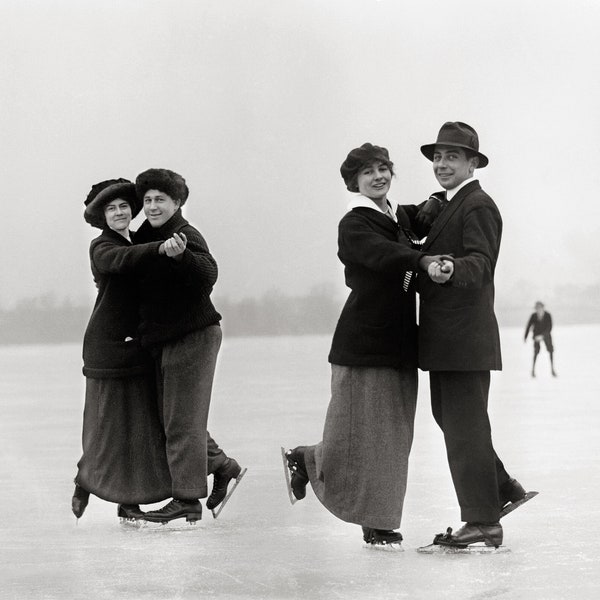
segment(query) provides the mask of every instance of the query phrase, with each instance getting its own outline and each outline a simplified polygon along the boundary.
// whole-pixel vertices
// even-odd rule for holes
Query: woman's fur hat
[[[377,146],[370,143],[364,143],[363,145],[350,151],[340,168],[340,172],[348,190],[352,192],[358,192],[357,179],[358,173],[364,165],[374,162],[381,162],[387,165],[393,175],[393,164],[390,160],[387,148]]]
[[[172,199],[180,201],[180,205],[183,206],[188,198],[189,191],[184,178],[180,175],[170,170],[153,168],[145,171],[137,176],[135,185],[138,198],[142,200],[146,192],[153,189],[161,191],[169,195]]]
[[[85,206],[84,217],[85,221],[94,227],[102,229],[106,226],[104,211],[105,205],[115,199],[120,198],[128,202],[131,207],[132,219],[140,212],[142,205],[136,196],[135,185],[129,180],[121,178],[103,181],[93,185],[84,202]]]

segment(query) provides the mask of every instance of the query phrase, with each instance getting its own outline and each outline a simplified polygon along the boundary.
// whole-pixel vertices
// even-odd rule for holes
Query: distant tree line
[[[276,290],[268,292],[257,298],[234,299],[224,296],[215,298],[215,305],[223,317],[222,325],[226,336],[332,334],[334,330],[343,302],[336,294],[332,286],[325,284],[311,288],[305,295],[292,296]],[[21,300],[13,309],[0,309],[0,344],[58,343],[81,342],[92,308],[92,303],[75,303],[68,299],[58,301],[52,294]],[[496,310],[501,326],[524,326],[533,309],[533,302],[539,299],[545,302],[548,310],[552,313],[556,326],[579,323],[600,323],[600,284],[596,283],[588,286],[572,286],[562,285],[550,290],[542,297],[530,297],[526,284],[496,301]]]
[[[342,305],[328,286],[317,286],[302,296],[290,296],[278,291],[267,292],[259,298],[245,298],[237,300],[226,297],[215,298],[215,305],[223,317],[222,325],[227,336],[322,334],[332,334]],[[60,343],[81,342],[92,310],[92,304],[74,303],[68,299],[60,301],[50,294],[40,297],[21,300],[13,309],[0,309],[0,344]]]

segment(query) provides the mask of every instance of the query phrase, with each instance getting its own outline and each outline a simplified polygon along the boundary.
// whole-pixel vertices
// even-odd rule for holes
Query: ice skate
[[[306,496],[306,487],[309,482],[309,480],[304,461],[304,457],[303,453],[304,447],[298,447],[287,451],[281,446],[282,459],[283,457],[284,470],[289,497],[292,504]]]
[[[84,513],[89,501],[90,492],[89,492],[77,484],[76,483],[74,493],[72,499],[72,511],[76,518],[78,520]]]
[[[396,552],[402,552],[403,550],[401,543],[403,539],[401,533],[393,530],[386,530],[364,527],[362,527],[363,535],[363,539],[365,543],[365,548]]]
[[[214,473],[214,478],[213,489],[207,501],[206,505],[212,512],[214,518],[217,518],[247,471],[247,468],[242,469],[235,459],[228,458],[226,463]],[[236,480],[228,492],[228,486],[232,479]],[[213,510],[218,506],[218,510]]]
[[[477,553],[504,552],[509,551],[506,547],[502,546],[503,536],[502,526],[498,523],[488,524],[466,522],[455,534],[450,526],[445,533],[436,535],[432,544],[418,548],[418,551],[424,553]]]
[[[166,505],[160,509],[153,511],[146,512],[143,518],[148,522],[165,524],[173,520],[181,518],[185,518],[188,523],[193,524],[202,519],[202,505],[198,500],[192,501],[188,501],[173,499]]]
[[[123,504],[119,504],[117,512],[121,525],[128,525],[136,527],[140,527],[144,524],[145,514],[140,508],[139,505]]]
[[[501,510],[499,518],[501,519],[508,514],[518,508],[522,505],[540,493],[536,491],[525,492],[525,495],[517,501],[507,503]]]
[[[522,485],[515,479],[513,477],[500,486],[499,492],[500,506],[500,518],[502,518],[538,494],[536,491],[526,492]]]

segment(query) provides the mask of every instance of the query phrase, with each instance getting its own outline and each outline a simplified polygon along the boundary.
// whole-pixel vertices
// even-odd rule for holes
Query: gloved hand
[[[445,196],[445,192],[436,192],[429,197],[428,200],[423,203],[415,217],[415,220],[419,226],[429,229],[446,204]]]

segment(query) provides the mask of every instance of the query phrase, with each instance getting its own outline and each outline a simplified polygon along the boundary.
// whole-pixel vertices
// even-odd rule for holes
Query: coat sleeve
[[[479,202],[466,211],[463,222],[462,241],[463,252],[454,259],[454,274],[450,284],[455,287],[478,289],[492,281],[499,250],[501,234],[501,222],[499,214],[494,205],[484,202]]]
[[[90,250],[90,261],[99,274],[126,274],[131,273],[147,261],[152,259],[158,256],[158,248],[162,242],[154,242],[132,246],[123,246],[107,240],[101,240],[96,243],[92,243]]]
[[[351,263],[362,266],[370,270],[395,275],[408,270],[417,270],[419,260],[424,253],[412,249],[408,242],[388,240],[384,235],[377,233],[367,220],[349,214],[340,221],[338,232],[338,256],[343,263]]]
[[[529,332],[533,325],[534,314],[532,314],[529,319],[527,324],[524,336],[525,341],[526,340],[528,336]]]
[[[176,263],[176,268],[186,286],[197,288],[210,288],[216,283],[218,275],[218,267],[214,258],[210,253],[207,243],[201,234],[193,228],[186,227],[181,231],[186,235],[188,242],[181,261]]]

